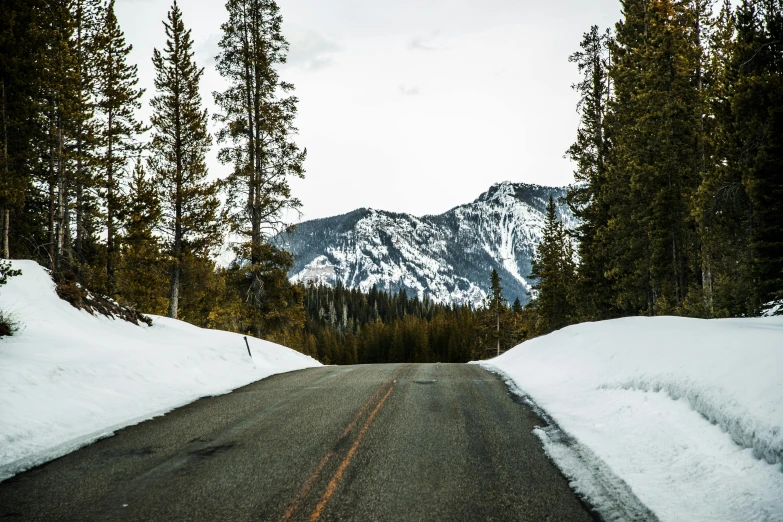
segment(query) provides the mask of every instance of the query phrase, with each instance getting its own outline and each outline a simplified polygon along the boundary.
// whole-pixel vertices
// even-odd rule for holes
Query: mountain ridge
[[[501,274],[506,297],[511,301],[518,297],[523,304],[529,300],[531,262],[543,227],[545,208],[550,194],[558,200],[565,195],[566,188],[521,183],[501,182],[493,185],[471,202],[458,205],[443,213],[418,216],[363,207],[344,214],[301,222],[294,232],[280,235],[273,239],[274,243],[292,252],[295,264],[289,274],[292,281],[310,282],[334,285],[340,282],[347,287],[369,291],[375,284],[380,290],[393,291],[405,289],[409,294],[443,303],[478,304],[489,290],[489,273],[494,268]],[[558,214],[568,228],[573,226],[574,218],[562,201],[558,206]]]

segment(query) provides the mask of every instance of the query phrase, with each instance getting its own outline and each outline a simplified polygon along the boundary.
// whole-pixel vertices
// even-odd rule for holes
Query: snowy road
[[[316,368],[274,376],[221,396],[200,400],[161,417],[123,430],[86,448],[0,483],[0,517],[19,516],[36,520],[476,520],[589,520],[593,519],[569,488],[567,482],[544,455],[540,442],[530,431],[542,422],[525,406],[513,401],[505,385],[495,376],[476,365],[407,364]]]

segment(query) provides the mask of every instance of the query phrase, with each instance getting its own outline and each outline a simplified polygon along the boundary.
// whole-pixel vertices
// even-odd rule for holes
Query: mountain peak
[[[347,287],[369,291],[374,284],[380,289],[394,292],[401,290],[442,303],[480,303],[489,290],[489,274],[494,267],[502,277],[506,297],[512,301],[517,298],[527,303],[532,257],[543,227],[545,206],[550,194],[560,199],[566,189],[505,181],[493,185],[472,202],[461,205],[442,214],[418,217],[407,214],[363,208],[343,215],[303,222],[293,233],[274,239],[294,254],[295,264],[290,274],[291,280],[334,285],[339,281]],[[573,219],[566,207],[560,207],[559,211],[568,225]]]

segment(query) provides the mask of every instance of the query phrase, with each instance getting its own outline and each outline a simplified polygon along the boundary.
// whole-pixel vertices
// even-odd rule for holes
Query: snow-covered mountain
[[[496,184],[472,202],[457,207],[441,215],[417,217],[411,215],[363,208],[343,215],[303,222],[290,234],[278,236],[276,242],[294,254],[295,264],[290,274],[292,281],[311,281],[333,285],[340,281],[347,287],[369,291],[375,284],[379,289],[395,291],[405,288],[409,296],[416,295],[444,303],[479,303],[488,292],[490,269],[495,268],[503,279],[504,295],[512,302],[517,297],[525,304],[529,299],[531,261],[543,227],[545,209],[550,193],[556,200],[564,195],[566,189],[505,182]],[[569,227],[573,225],[573,217],[565,204],[558,204],[559,217]]]

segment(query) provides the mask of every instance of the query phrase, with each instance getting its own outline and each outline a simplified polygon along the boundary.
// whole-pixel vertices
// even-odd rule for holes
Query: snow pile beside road
[[[783,317],[711,320],[659,317],[623,319],[576,325],[527,342],[482,365],[503,374],[557,425],[536,430],[551,458],[558,464],[578,491],[588,497],[607,519],[626,519],[633,510],[624,510],[623,492],[611,485],[619,478],[662,521],[760,521],[783,520]]]
[[[53,282],[45,270],[33,261],[13,261],[13,267],[23,271],[23,275],[11,278],[0,290],[0,310],[10,314],[22,327],[14,336],[0,339],[0,481],[25,469],[65,454],[123,427],[155,416],[204,396],[220,394],[274,374],[320,365],[317,361],[287,348],[250,337],[251,361],[241,334],[202,329],[177,320],[153,316],[153,327],[140,326],[75,309],[56,295]]]

